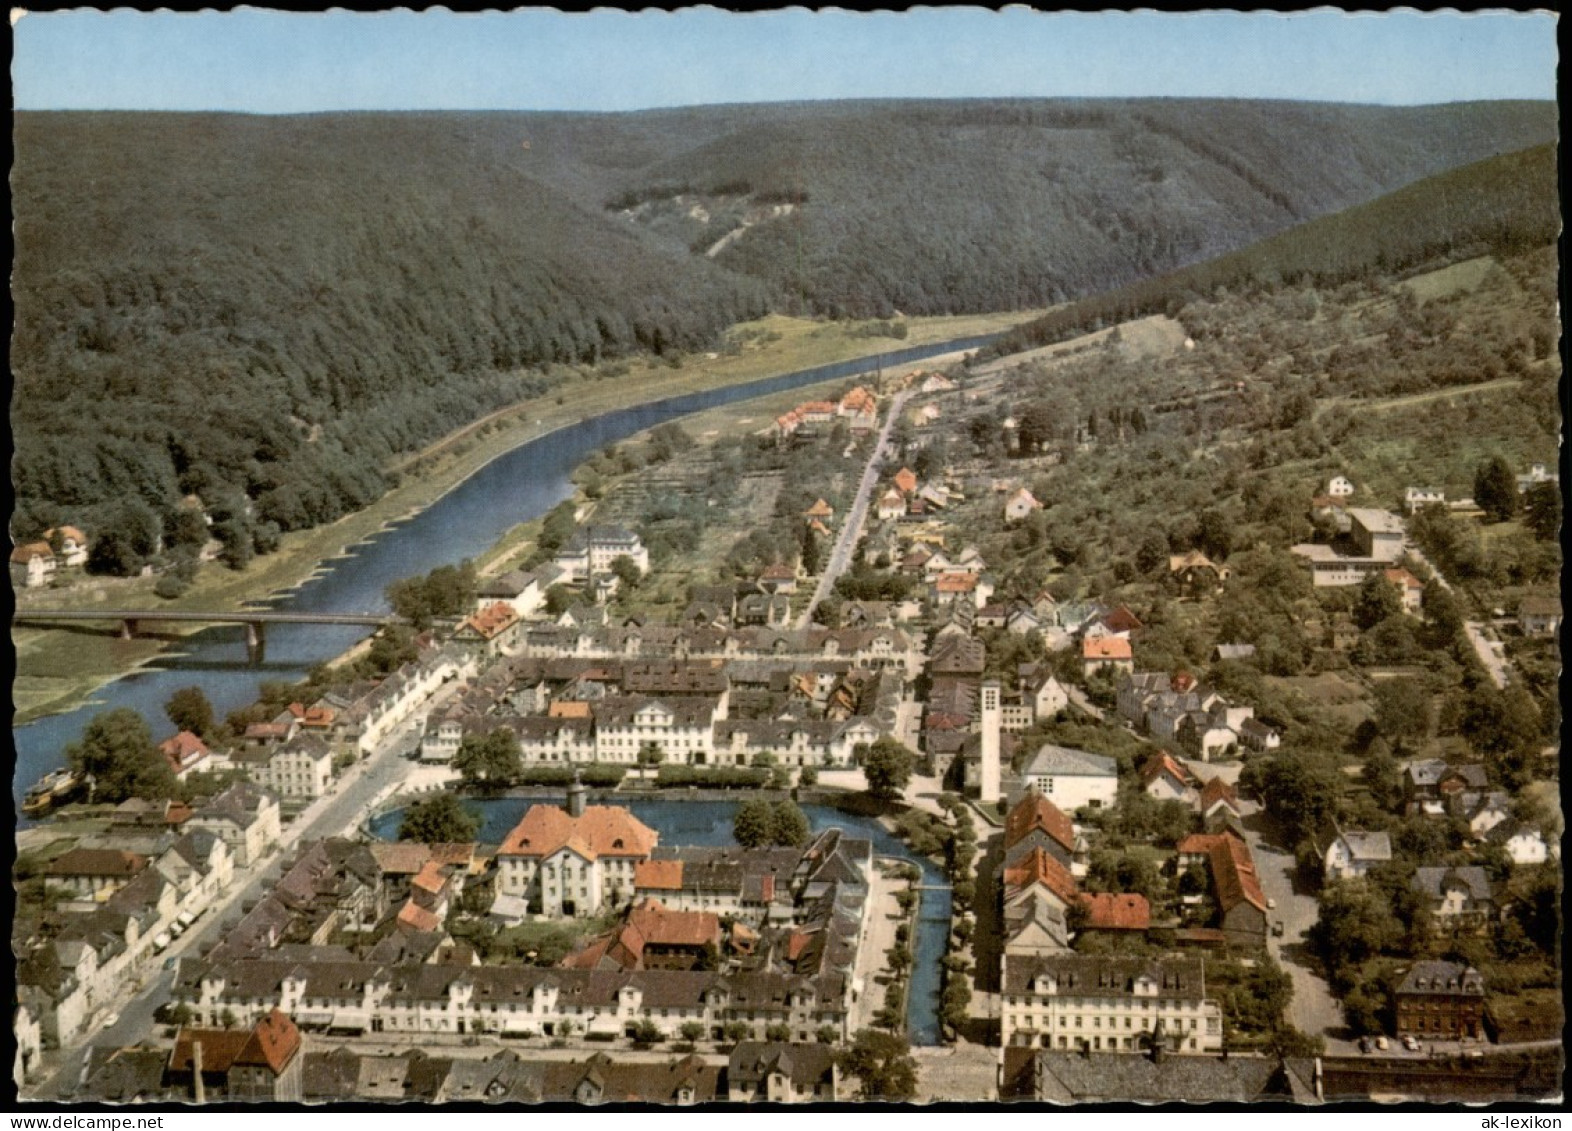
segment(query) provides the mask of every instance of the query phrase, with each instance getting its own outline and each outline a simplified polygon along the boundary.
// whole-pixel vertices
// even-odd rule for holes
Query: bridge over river
[[[273,623],[368,626],[373,627],[408,623],[406,619],[396,614],[319,612],[261,610],[209,611],[185,610],[29,608],[17,610],[13,615],[13,623],[47,628],[52,624],[76,621],[119,622],[121,638],[131,639],[147,624],[162,623],[241,624],[245,626],[248,658],[255,664],[265,660],[266,626]]]

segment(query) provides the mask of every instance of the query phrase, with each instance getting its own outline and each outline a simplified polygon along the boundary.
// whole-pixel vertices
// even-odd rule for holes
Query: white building
[[[642,574],[649,571],[648,553],[637,534],[619,526],[590,526],[577,531],[567,545],[558,554],[554,563],[563,573],[562,581],[569,583],[580,583],[588,581],[592,575],[610,571],[615,560],[620,557],[628,557]]]
[[[532,805],[498,850],[499,894],[525,899],[539,913],[555,918],[592,916],[632,901],[636,864],[647,860],[659,836],[622,807],[584,805],[584,788],[576,783],[570,790],[567,810],[551,805]]]
[[[1375,832],[1350,830],[1337,832],[1324,855],[1324,872],[1326,881],[1362,877],[1378,864],[1391,861],[1392,853],[1389,834],[1385,831]]]
[[[1223,1042],[1222,1015],[1218,1002],[1206,993],[1204,959],[1147,959],[1064,954],[1007,955],[1004,960],[1001,1008],[1003,1045],[1141,1053],[1147,1040],[1161,1028],[1172,1051],[1201,1054],[1220,1051]]]
[[[1035,788],[1061,810],[1071,813],[1083,807],[1094,808],[1112,807],[1116,802],[1118,785],[1117,764],[1112,758],[1045,743],[1022,772],[1024,784]]]

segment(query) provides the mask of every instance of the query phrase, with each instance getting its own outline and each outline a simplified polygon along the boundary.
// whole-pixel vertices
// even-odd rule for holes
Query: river
[[[654,401],[590,418],[519,445],[483,467],[417,515],[393,525],[333,560],[303,585],[268,602],[268,608],[308,612],[385,612],[384,588],[391,582],[483,554],[511,527],[537,517],[573,494],[571,472],[593,452],[668,420],[769,393],[870,371],[875,365],[898,366],[944,353],[974,349],[1000,336],[983,335],[882,353],[717,389]],[[220,716],[255,701],[263,680],[297,681],[317,664],[340,655],[369,633],[365,627],[273,624],[268,626],[265,664],[248,664],[242,626],[216,627],[187,638],[168,653],[99,689],[90,702],[70,712],[48,716],[12,730],[15,753],[13,796],[18,804],[31,783],[64,763],[63,747],[79,738],[88,721],[100,711],[125,706],[140,712],[160,739],[169,729],[162,707],[175,689],[200,686]]]
[[[874,818],[846,813],[825,804],[802,806],[814,834],[831,826],[872,842],[875,854],[902,858],[916,863],[922,870],[922,890],[913,945],[913,960],[907,1014],[907,1035],[913,1045],[938,1045],[941,971],[951,921],[951,894],[943,872],[932,860],[916,855]],[[659,832],[662,845],[691,846],[733,846],[732,821],[740,802],[610,798],[605,802],[626,805],[642,822]],[[465,807],[483,819],[477,838],[482,844],[500,844],[528,808],[543,799],[465,799]],[[381,839],[394,840],[403,812],[395,809],[374,819],[369,830]],[[544,799],[544,803],[566,804],[564,799]],[[880,992],[878,987],[865,987],[865,992]]]

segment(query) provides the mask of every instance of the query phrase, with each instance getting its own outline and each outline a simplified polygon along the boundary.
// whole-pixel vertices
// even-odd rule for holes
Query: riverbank
[[[92,579],[70,589],[19,593],[19,609],[65,603],[81,608],[113,601],[115,607],[184,610],[236,609],[284,596],[355,546],[415,516],[507,451],[578,421],[617,409],[687,393],[718,389],[818,365],[1001,330],[1031,316],[1031,312],[908,320],[906,339],[868,337],[865,324],[816,322],[775,316],[733,329],[738,352],[685,359],[679,367],[652,361],[609,363],[584,376],[569,398],[561,392],[506,408],[455,432],[405,459],[401,482],[370,507],[325,526],[286,534],[278,551],[256,559],[240,572],[209,563],[183,597],[168,602],[154,596],[152,579]],[[173,631],[147,639],[123,641],[109,625],[72,631],[12,628],[18,668],[13,686],[14,726],[79,707],[101,686],[161,655],[189,632]],[[530,533],[525,523],[507,534],[513,545]],[[487,566],[506,560],[506,553],[484,554]]]

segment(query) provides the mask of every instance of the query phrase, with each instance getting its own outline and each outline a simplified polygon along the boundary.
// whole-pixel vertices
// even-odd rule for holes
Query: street
[[[89,1043],[129,1046],[148,1038],[155,1029],[154,1013],[170,1001],[175,971],[165,968],[174,959],[197,956],[205,946],[219,942],[229,915],[249,900],[260,899],[277,878],[277,867],[298,842],[354,833],[376,805],[418,772],[417,764],[403,757],[417,739],[412,725],[405,725],[365,759],[348,769],[332,792],[318,799],[282,830],[277,848],[247,868],[236,868],[231,887],[210,906],[196,924],[123,987],[119,996],[100,1007],[99,1014],[118,1012],[118,1020],[110,1027],[88,1032],[79,1044],[46,1055],[58,1067],[29,1092],[36,1098],[64,1098],[76,1087]],[[437,691],[424,710],[434,710],[460,686],[456,680]]]
[[[1293,994],[1287,1020],[1303,1033],[1325,1036],[1329,1053],[1358,1052],[1354,1043],[1333,1039],[1328,1032],[1340,1030],[1344,1024],[1341,1006],[1320,974],[1308,948],[1308,933],[1319,917],[1319,903],[1313,896],[1296,891],[1293,880],[1297,862],[1292,852],[1262,836],[1267,822],[1260,803],[1240,798],[1241,821],[1265,896],[1276,905],[1267,912],[1269,927],[1266,949],[1292,979]],[[1191,760],[1188,765],[1201,778],[1217,776],[1235,785],[1241,768],[1241,763],[1206,764]],[[1284,923],[1284,934],[1278,938],[1271,933],[1270,924],[1277,921]]]
[[[904,390],[893,396],[887,418],[879,433],[865,468],[854,503],[847,515],[840,534],[822,573],[814,594],[799,621],[798,628],[806,628],[811,624],[814,610],[832,592],[835,582],[848,565],[856,546],[884,457],[888,452],[888,438],[910,394]]]

